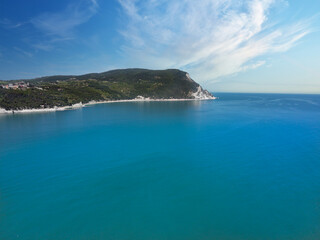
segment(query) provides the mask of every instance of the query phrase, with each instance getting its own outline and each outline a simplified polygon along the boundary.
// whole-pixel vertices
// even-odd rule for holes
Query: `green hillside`
[[[187,73],[176,69],[164,70],[128,69],[116,70],[100,73],[94,73],[77,76],[52,76],[26,80],[20,80],[30,84],[28,88],[16,89],[8,89],[0,88],[0,107],[9,110],[16,110],[30,108],[45,108],[57,106],[67,106],[81,102],[86,103],[93,100],[97,101],[112,100],[133,99],[139,96],[147,97],[155,99],[167,99],[171,98],[178,99],[186,98],[187,99],[194,98],[192,94],[197,91],[199,84],[188,77]],[[0,82],[1,86],[10,83],[14,84],[19,81]]]

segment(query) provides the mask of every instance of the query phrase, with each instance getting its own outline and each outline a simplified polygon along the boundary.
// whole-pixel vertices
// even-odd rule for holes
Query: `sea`
[[[213,93],[219,99],[207,101],[153,102],[136,102],[101,104],[75,110],[56,112],[0,115],[0,240],[20,239],[25,240],[182,240],[316,240],[320,239],[320,95]]]

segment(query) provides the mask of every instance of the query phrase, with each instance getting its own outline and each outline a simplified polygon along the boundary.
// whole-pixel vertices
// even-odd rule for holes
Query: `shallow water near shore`
[[[291,239],[320,239],[320,95],[241,94],[217,93],[219,99],[210,101],[156,102],[132,102],[94,105],[84,108],[61,112],[7,115],[0,115],[0,239],[78,240],[85,239],[214,239]]]

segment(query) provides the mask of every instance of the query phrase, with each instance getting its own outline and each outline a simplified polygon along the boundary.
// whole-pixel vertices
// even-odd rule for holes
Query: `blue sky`
[[[100,72],[116,68],[138,67],[155,69],[178,68],[189,72],[192,78],[211,91],[307,93],[320,93],[320,1],[308,0],[197,0],[59,0],[52,1],[46,0],[0,0],[0,79],[8,80],[60,74],[79,74],[91,72]]]

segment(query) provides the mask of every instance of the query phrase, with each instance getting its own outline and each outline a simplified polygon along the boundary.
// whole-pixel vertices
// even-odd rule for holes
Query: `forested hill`
[[[12,81],[0,81],[0,107],[9,110],[14,110],[36,108],[44,108],[66,106],[81,102],[115,100],[133,99],[139,96],[154,99],[209,99],[214,97],[207,91],[202,89],[199,84],[192,80],[187,73],[176,69],[162,70],[132,69],[122,69],[120,70],[114,70],[101,73],[92,73],[83,75],[53,76],[44,77],[26,80]]]

